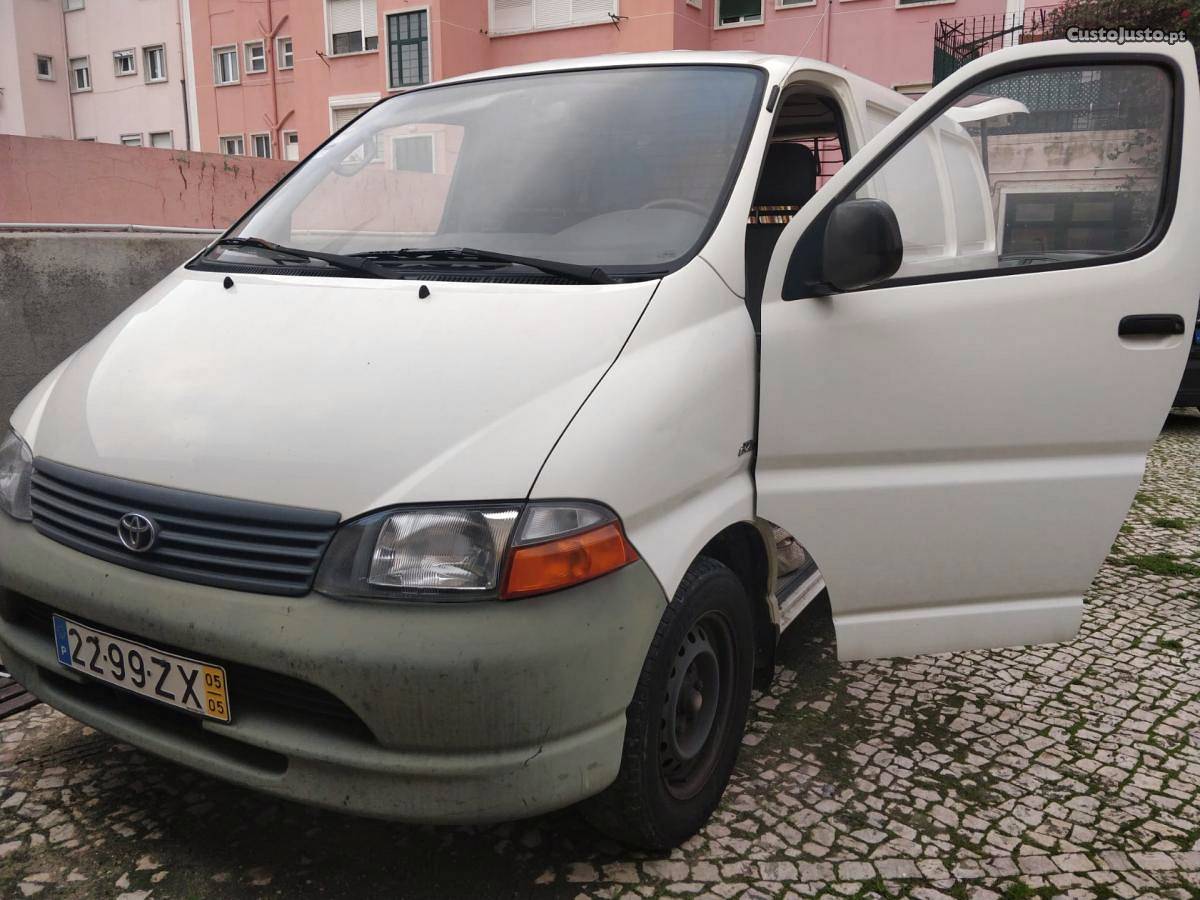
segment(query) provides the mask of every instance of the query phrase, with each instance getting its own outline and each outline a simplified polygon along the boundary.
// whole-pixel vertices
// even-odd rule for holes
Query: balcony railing
[[[939,20],[935,26],[933,72],[933,80],[936,84],[966,64],[988,53],[1000,48],[1052,38],[1055,30],[1054,6],[1028,8],[1022,12]]]

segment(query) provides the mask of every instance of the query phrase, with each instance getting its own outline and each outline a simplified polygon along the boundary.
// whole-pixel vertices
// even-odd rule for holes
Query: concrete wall
[[[226,228],[292,168],[293,162],[90,143],[31,138],[0,134],[0,223],[66,223],[129,224],[201,228]]]
[[[202,247],[212,237],[201,235],[75,232],[67,233],[0,232],[0,426],[6,425],[14,406],[44,375],[88,340],[140,295]]]

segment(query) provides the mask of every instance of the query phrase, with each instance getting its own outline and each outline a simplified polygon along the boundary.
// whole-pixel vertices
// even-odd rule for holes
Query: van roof
[[[643,53],[615,53],[585,57],[552,59],[514,66],[474,72],[443,80],[442,84],[477,80],[514,75],[586,69],[635,66],[698,65],[750,65],[766,69],[774,82],[781,78],[803,58],[793,56],[737,51],[711,51],[669,50]],[[805,68],[835,74],[856,82],[870,83],[844,69],[815,59],[803,59]]]

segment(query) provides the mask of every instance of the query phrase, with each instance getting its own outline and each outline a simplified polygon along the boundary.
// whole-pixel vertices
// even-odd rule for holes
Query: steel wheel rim
[[[707,781],[717,762],[730,713],[734,675],[734,644],[731,626],[724,616],[715,612],[708,612],[699,618],[688,630],[676,650],[668,677],[659,725],[660,765],[665,788],[676,799],[687,799],[695,795]]]

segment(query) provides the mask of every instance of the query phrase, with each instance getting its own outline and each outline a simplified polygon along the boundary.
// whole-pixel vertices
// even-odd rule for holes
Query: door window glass
[[[1166,71],[1150,64],[1113,64],[1043,68],[1002,76],[971,88],[880,167],[855,195],[885,199],[896,213],[904,245],[904,262],[896,277],[905,277],[1076,262],[1135,250],[1151,238],[1158,218],[1169,160],[1172,123],[1172,80]]]

